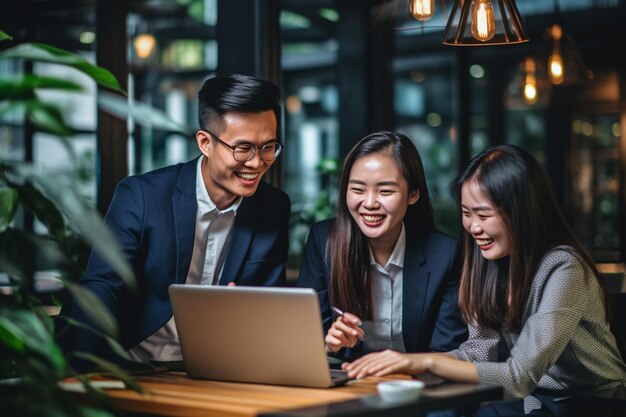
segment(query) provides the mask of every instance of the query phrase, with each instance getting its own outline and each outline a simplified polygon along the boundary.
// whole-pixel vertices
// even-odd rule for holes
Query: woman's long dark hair
[[[376,153],[385,153],[393,159],[407,181],[409,190],[419,190],[420,196],[415,204],[409,205],[404,219],[406,232],[415,234],[433,230],[435,226],[434,218],[422,163],[419,153],[409,138],[400,133],[382,131],[368,135],[355,145],[345,159],[340,178],[340,185],[336,219],[330,227],[326,248],[330,266],[330,298],[332,304],[351,312],[366,320],[371,320],[372,310],[371,285],[369,274],[370,261],[367,237],[362,233],[350,213],[346,203],[346,195],[352,168],[356,161],[365,156]]]
[[[453,184],[453,191],[457,200],[461,202],[461,189],[464,183],[475,181],[500,215],[511,238],[510,257],[494,261],[484,259],[470,234],[464,230],[462,239],[464,258],[459,290],[460,309],[466,321],[477,327],[504,328],[516,332],[521,331],[524,310],[534,276],[545,254],[556,246],[565,245],[572,247],[592,270],[604,290],[607,319],[609,314],[606,289],[593,260],[576,237],[567,223],[557,202],[551,181],[545,170],[535,158],[525,151],[512,145],[503,145],[485,151],[473,158]]]

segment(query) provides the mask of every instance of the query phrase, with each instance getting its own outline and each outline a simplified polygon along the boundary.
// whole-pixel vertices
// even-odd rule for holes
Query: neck
[[[379,265],[384,266],[388,261],[394,249],[400,235],[402,229],[402,225],[400,224],[396,231],[391,232],[386,236],[381,237],[376,239],[369,239],[369,244],[373,254],[374,259]]]
[[[375,260],[379,265],[384,266],[386,265],[391,255],[393,248],[392,248],[388,250],[378,250],[372,246],[372,250],[373,256]]]

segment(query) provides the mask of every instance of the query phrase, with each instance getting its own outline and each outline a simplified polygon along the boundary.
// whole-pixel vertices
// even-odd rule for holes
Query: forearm
[[[468,362],[455,359],[452,356],[445,353],[434,353],[428,355],[426,362],[427,371],[444,378],[453,381],[473,383],[478,383],[478,374],[476,366],[472,362]]]

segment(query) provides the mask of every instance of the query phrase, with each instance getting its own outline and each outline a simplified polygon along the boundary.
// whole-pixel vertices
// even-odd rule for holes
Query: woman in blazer
[[[355,377],[401,372],[416,374],[428,371],[450,380],[503,386],[505,402],[482,407],[474,416],[508,415],[567,416],[575,414],[567,400],[570,396],[599,389],[610,389],[626,385],[626,366],[620,356],[608,322],[607,292],[594,263],[570,229],[556,202],[549,178],[541,165],[529,153],[510,145],[503,145],[484,152],[473,159],[456,182],[456,193],[461,203],[463,225],[466,231],[463,237],[464,260],[460,284],[460,304],[463,315],[469,324],[469,339],[457,349],[445,354],[399,354],[389,351],[366,356],[344,367]],[[499,356],[499,346],[508,346],[508,354]]]
[[[319,294],[327,351],[345,359],[351,359],[367,352],[391,349],[402,352],[445,351],[455,348],[466,338],[466,326],[461,318],[457,298],[459,265],[457,241],[436,231],[422,163],[417,149],[406,135],[390,132],[376,132],[362,139],[348,154],[342,170],[336,218],[314,224],[309,233],[297,286],[314,288]]]

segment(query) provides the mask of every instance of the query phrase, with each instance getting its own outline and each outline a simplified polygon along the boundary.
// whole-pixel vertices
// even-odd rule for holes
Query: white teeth
[[[253,180],[257,178],[259,174],[257,173],[245,173],[239,172],[235,174],[237,175],[237,176],[245,180]]]
[[[476,239],[477,244],[480,246],[485,246],[490,244],[494,241],[491,239]]]
[[[383,216],[366,215],[362,215],[363,218],[368,222],[378,222],[382,220],[383,218]]]

